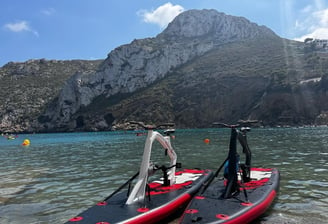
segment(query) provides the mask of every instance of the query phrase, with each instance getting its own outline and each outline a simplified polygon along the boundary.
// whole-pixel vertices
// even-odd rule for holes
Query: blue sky
[[[0,67],[11,61],[18,62],[41,58],[61,60],[80,59],[105,59],[110,51],[123,44],[128,44],[134,39],[153,37],[160,33],[175,16],[184,11],[192,9],[213,9],[231,15],[244,17],[257,24],[267,26],[280,36],[284,38],[302,40],[306,37],[312,37],[322,39],[328,39],[328,0],[226,0],[173,0],[169,1],[155,0],[29,0],[0,0]]]

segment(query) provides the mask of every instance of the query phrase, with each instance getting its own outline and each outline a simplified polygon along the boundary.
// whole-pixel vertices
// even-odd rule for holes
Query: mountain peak
[[[220,40],[233,39],[238,39],[251,38],[261,36],[272,36],[276,37],[276,35],[273,31],[268,28],[264,26],[260,26],[256,24],[251,22],[243,17],[230,16],[212,9],[204,9],[202,10],[192,10],[186,11],[177,16],[159,36],[168,38],[171,37],[176,37],[191,38],[209,36],[215,37],[215,38]]]

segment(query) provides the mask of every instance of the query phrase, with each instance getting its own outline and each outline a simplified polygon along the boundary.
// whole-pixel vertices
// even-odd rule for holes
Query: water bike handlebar
[[[243,133],[247,131],[248,131],[252,130],[248,127],[244,126],[246,124],[251,124],[248,122],[242,122],[235,124],[232,125],[224,123],[219,122],[216,122],[212,123],[212,124],[217,126],[230,128],[232,129],[236,129],[238,127],[243,126],[240,129],[240,131],[244,132]]]
[[[231,128],[235,128],[239,127],[239,124],[236,124],[232,125],[224,123],[218,122],[213,122],[212,124],[217,126]]]

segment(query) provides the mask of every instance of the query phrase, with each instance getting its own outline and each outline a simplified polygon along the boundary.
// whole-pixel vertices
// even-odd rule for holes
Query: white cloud
[[[295,40],[302,41],[306,38],[324,39],[328,39],[328,8],[321,8],[321,5],[319,0],[317,3],[317,7],[312,6],[308,6],[301,10],[300,19],[297,20],[295,24],[295,30],[300,33],[304,33],[300,37],[294,38]]]
[[[13,32],[17,32],[15,33],[22,32],[30,32],[34,34],[34,35],[38,37],[39,36],[38,32],[32,29],[29,25],[27,21],[19,21],[21,22],[11,23],[5,24],[4,27],[9,30]]]
[[[11,23],[5,24],[5,28],[9,29],[11,31],[16,32],[29,31],[30,29],[27,22],[25,21],[21,21],[16,23]]]
[[[328,28],[328,9],[323,10],[319,11],[313,13],[316,18],[318,19],[320,25],[325,26],[327,26]]]
[[[311,5],[309,5],[305,7],[301,10],[301,12],[306,13],[308,13],[312,11],[313,10],[313,6]]]
[[[307,38],[322,39],[328,39],[328,28],[318,28],[311,33],[309,33],[297,38],[295,38],[293,39],[299,41],[303,41]]]
[[[142,17],[144,22],[149,23],[157,24],[158,25],[162,28],[164,28],[179,14],[184,11],[183,7],[179,5],[173,5],[169,2],[157,8],[157,9],[149,11],[145,10],[138,11],[138,15]]]
[[[41,13],[48,16],[52,15],[57,11],[53,8],[47,8],[49,9],[45,9],[41,10]]]

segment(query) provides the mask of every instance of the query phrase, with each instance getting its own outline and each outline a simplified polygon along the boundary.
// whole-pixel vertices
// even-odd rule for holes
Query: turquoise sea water
[[[138,171],[144,145],[145,136],[136,136],[134,132],[100,132],[96,133],[72,133],[19,135],[16,140],[7,140],[1,136],[0,142],[0,224],[43,223],[63,223],[87,208],[102,200]],[[272,207],[259,219],[253,223],[327,223],[328,217],[328,128],[324,127],[310,128],[253,129],[248,135],[249,144],[253,154],[253,166],[260,167],[277,167],[281,173],[280,192]],[[226,129],[200,129],[198,130],[178,130],[172,143],[175,148],[183,168],[202,168],[217,169],[226,157],[228,149],[230,130]],[[25,148],[21,145],[25,138],[31,140],[31,145]],[[209,144],[203,143],[205,138],[211,139]]]

